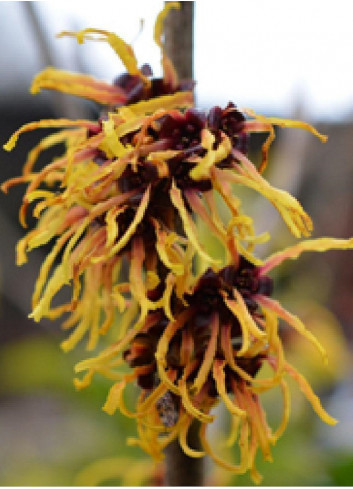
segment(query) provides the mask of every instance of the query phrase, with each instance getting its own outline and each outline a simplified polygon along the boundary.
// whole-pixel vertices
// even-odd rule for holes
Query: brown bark
[[[168,14],[165,20],[164,25],[165,43],[164,43],[167,55],[171,58],[180,79],[193,79],[193,25],[194,5],[194,1],[184,1],[180,3],[181,7],[180,10],[172,9]]]
[[[173,9],[169,12],[164,24],[165,41],[164,45],[167,53],[174,65],[180,79],[193,79],[193,23],[194,1],[180,2],[181,6],[180,10]],[[184,453],[179,444],[178,439],[169,445],[165,450],[166,458],[166,467],[165,486],[202,486],[204,482],[204,464],[202,458],[190,458]],[[189,430],[188,437],[188,443],[190,447],[197,450],[201,449],[199,434],[200,425],[198,421],[194,421]]]
[[[186,455],[181,448],[178,441],[174,441],[165,449],[166,459],[166,463],[165,486],[204,486],[204,458],[191,458]],[[198,450],[202,449],[199,437],[200,422],[194,421],[189,430],[188,437],[188,445],[192,448]]]

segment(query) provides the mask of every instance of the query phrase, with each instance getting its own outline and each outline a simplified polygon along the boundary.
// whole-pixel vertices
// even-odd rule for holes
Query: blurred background
[[[265,176],[275,185],[292,192],[312,217],[315,225],[314,236],[333,236],[345,238],[353,235],[353,73],[351,67],[353,36],[351,25],[353,6],[349,0],[337,3],[315,0],[219,1],[215,2],[195,2],[194,37],[194,64],[197,104],[206,109],[215,104],[223,106],[229,101],[267,115],[307,120],[330,137],[325,145],[311,135],[297,130],[280,130],[270,153],[270,164]],[[125,437],[134,434],[134,424],[118,415],[110,417],[101,410],[110,383],[99,378],[88,390],[77,393],[72,385],[73,365],[86,354],[84,347],[66,355],[59,350],[60,322],[38,324],[27,318],[33,286],[46,249],[31,251],[29,263],[20,269],[15,267],[15,245],[24,232],[18,223],[18,210],[24,188],[19,186],[0,198],[0,485],[115,485],[157,484],[161,472],[142,453],[125,445]],[[326,347],[329,354],[329,367],[324,367],[307,344],[289,331],[283,331],[289,359],[306,375],[328,411],[340,421],[336,427],[325,427],[294,386],[292,418],[288,430],[273,451],[274,464],[258,463],[266,485],[353,485],[353,384],[352,361],[353,333],[353,252],[331,252],[323,254],[307,254],[298,262],[288,263],[277,272],[275,297],[300,316]],[[95,104],[67,95],[51,92],[30,96],[29,87],[35,74],[48,65],[89,74],[110,81],[124,69],[107,44],[89,42],[80,46],[72,39],[54,39],[57,32],[94,27],[114,31],[132,45],[141,64],[150,63],[156,75],[160,74],[158,49],[152,41],[154,19],[164,4],[160,1],[114,1],[87,2],[76,1],[0,2],[0,140],[1,146],[19,126],[29,121],[55,117],[97,117],[99,109]],[[242,192],[245,210],[255,217],[257,233],[269,229],[274,238],[271,244],[258,250],[263,256],[293,241],[273,209],[250,192]],[[41,130],[22,136],[14,152],[0,154],[0,181],[20,174],[27,153],[46,133]],[[209,466],[209,485],[252,485],[247,476],[237,478]],[[279,403],[275,393],[264,398],[270,422],[279,420]],[[213,434],[215,444],[219,443],[228,426],[226,418]],[[262,138],[253,139],[252,158],[259,162]],[[54,152],[46,152],[42,165],[54,156]],[[139,19],[145,20],[142,31]]]

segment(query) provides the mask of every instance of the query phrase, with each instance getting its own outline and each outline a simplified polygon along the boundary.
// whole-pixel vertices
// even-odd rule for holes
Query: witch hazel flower
[[[272,187],[265,181],[240,149],[248,135],[244,116],[231,104],[224,110],[215,107],[207,114],[189,107],[192,103],[192,92],[178,92],[173,95],[163,96],[122,107],[108,113],[108,118],[97,122],[58,120],[27,124],[14,134],[5,148],[10,149],[20,133],[41,126],[81,126],[77,129],[67,129],[46,137],[29,155],[22,175],[3,184],[3,190],[21,182],[29,182],[20,212],[20,220],[24,226],[28,205],[38,200],[33,212],[39,224],[18,243],[17,262],[22,265],[27,259],[27,251],[47,243],[55,236],[58,240],[41,268],[33,297],[33,318],[38,321],[43,317],[55,318],[72,311],[71,316],[64,322],[64,328],[75,328],[73,333],[62,345],[69,350],[89,331],[89,349],[95,348],[99,334],[105,334],[113,323],[116,306],[122,312],[125,306],[122,293],[132,291],[136,300],[148,310],[148,303],[141,277],[144,266],[148,274],[156,275],[162,266],[186,286],[193,250],[210,263],[215,263],[198,240],[193,214],[199,215],[222,242],[234,241],[234,251],[238,248],[246,255],[241,239],[255,239],[249,219],[241,216],[240,203],[233,197],[229,181],[250,186],[266,196],[279,210],[296,234],[304,233],[311,222],[296,200],[288,194]],[[32,168],[41,151],[63,140],[68,146],[66,154],[37,172]],[[214,189],[223,197],[234,217],[227,227],[221,222],[214,199]],[[62,287],[70,281],[73,285],[71,302],[52,308],[51,301]],[[122,258],[130,254],[132,284],[119,280]],[[61,253],[61,263],[49,274]],[[99,326],[101,311],[105,314],[105,322]],[[141,246],[136,244],[137,236],[141,237]],[[183,228],[183,236],[175,231]],[[156,104],[164,108],[155,110]]]
[[[337,421],[328,414],[304,377],[287,361],[279,332],[279,321],[282,320],[310,342],[328,362],[325,349],[297,316],[287,310],[271,296],[273,292],[273,282],[268,273],[284,261],[296,258],[305,251],[325,251],[329,249],[347,249],[353,247],[353,239],[341,240],[330,238],[320,238],[301,242],[269,257],[258,266],[239,254],[237,262],[216,270],[209,268],[199,276],[191,290],[180,299],[173,291],[171,305],[172,320],[161,309],[149,313],[142,328],[138,332],[132,327],[125,337],[94,358],[83,361],[76,366],[77,373],[87,371],[82,381],[76,380],[77,387],[84,387],[90,383],[95,373],[102,373],[113,379],[117,367],[124,360],[132,369],[132,373],[122,374],[110,391],[103,410],[112,415],[118,409],[126,416],[137,419],[139,438],[129,440],[129,444],[138,445],[157,460],[163,459],[163,449],[176,438],[188,456],[197,458],[208,454],[218,465],[238,475],[249,470],[254,481],[261,482],[261,476],[254,465],[258,449],[266,460],[272,461],[271,448],[285,431],[290,415],[290,392],[286,380],[288,376],[294,379],[318,416],[326,423],[334,425]],[[239,464],[235,465],[223,460],[216,454],[207,438],[207,426],[215,420],[211,410],[222,401],[232,418],[232,431],[229,436],[228,446],[238,442],[241,448]],[[279,426],[273,430],[268,424],[261,402],[261,394],[277,386],[281,388],[283,399],[283,416]],[[133,412],[124,402],[124,391],[129,384],[137,382],[142,391]],[[196,419],[200,422],[200,437],[203,451],[192,449],[187,442],[189,428]],[[163,296],[163,286],[150,290],[150,297],[157,301]],[[258,375],[266,364],[273,370],[273,376],[266,378]]]
[[[127,71],[110,84],[85,75],[68,73],[51,67],[44,70],[33,80],[32,93],[52,89],[93,100],[105,107],[99,120],[50,119],[26,124],[16,131],[4,147],[11,151],[22,133],[36,129],[53,127],[59,130],[41,140],[29,154],[21,175],[4,183],[1,188],[6,192],[16,184],[28,184],[20,211],[20,222],[26,228],[26,216],[30,206],[38,224],[17,244],[17,264],[25,264],[29,250],[52,242],[52,247],[41,267],[33,295],[31,316],[37,321],[46,316],[52,319],[67,315],[62,327],[72,332],[60,345],[66,351],[70,350],[88,334],[88,350],[95,350],[109,330],[112,343],[92,357],[77,364],[75,372],[85,374],[74,382],[78,389],[88,386],[97,373],[114,381],[103,410],[112,415],[117,409],[136,420],[138,437],[128,442],[138,445],[157,460],[162,460],[165,446],[176,440],[189,457],[202,457],[207,454],[219,465],[238,474],[249,471],[254,481],[259,482],[261,477],[255,466],[256,453],[260,450],[266,460],[272,460],[271,449],[285,430],[289,418],[290,396],[286,378],[293,377],[321,419],[332,425],[335,421],[324,409],[305,378],[287,362],[278,326],[281,319],[316,347],[326,362],[325,349],[299,319],[272,297],[274,287],[269,272],[285,260],[297,258],[302,252],[353,248],[353,241],[330,238],[308,239],[262,260],[254,254],[256,245],[270,239],[268,232],[256,237],[252,218],[244,214],[236,190],[239,185],[251,188],[271,202],[295,238],[309,237],[313,227],[311,219],[297,200],[286,191],[273,187],[262,175],[267,165],[269,148],[275,136],[274,126],[306,129],[324,142],[327,138],[304,122],[261,116],[248,109],[240,110],[231,102],[224,108],[216,106],[205,112],[194,107],[193,80],[180,81],[163,47],[163,21],[170,8],[178,8],[177,2],[169,2],[156,20],[154,38],[161,51],[163,78],[154,78],[148,64],[140,68],[132,48],[114,33],[90,28],[77,33],[65,32],[59,36],[72,36],[80,43],[90,40],[107,42],[121,59]],[[206,433],[215,416],[211,410],[220,402],[224,403],[232,418],[229,444],[240,444],[240,460],[238,465],[222,460],[214,451]],[[261,393],[280,385],[283,396],[283,420],[274,431],[269,427],[260,398]],[[195,217],[202,220],[210,233],[218,238],[225,252],[225,260],[211,256],[200,237]],[[269,133],[262,149],[262,160],[258,168],[247,157],[251,134],[258,132]],[[66,152],[37,172],[35,165],[39,155],[47,149],[61,143],[66,145]],[[188,446],[188,430],[195,421],[200,422],[201,451]],[[124,403],[124,392],[130,384],[139,386],[140,395],[133,410]],[[51,305],[59,291],[68,284],[71,288],[71,298],[66,304]],[[227,222],[218,206],[218,199],[225,203],[231,217]],[[262,368],[269,365],[274,375],[263,379]],[[199,273],[195,272],[195,261],[202,264]]]

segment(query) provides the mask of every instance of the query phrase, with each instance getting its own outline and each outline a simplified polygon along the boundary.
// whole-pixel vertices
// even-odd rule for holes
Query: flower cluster
[[[328,424],[336,422],[326,413],[304,377],[286,361],[279,330],[279,320],[283,320],[315,346],[326,360],[324,348],[297,317],[272,298],[273,282],[268,273],[285,260],[297,258],[302,252],[353,248],[353,241],[324,238],[304,240],[263,260],[254,255],[255,245],[269,239],[268,233],[256,237],[252,219],[243,213],[240,200],[234,194],[238,185],[253,189],[271,202],[295,237],[308,237],[313,229],[311,220],[298,201],[285,191],[274,187],[262,176],[267,164],[269,147],[275,136],[274,126],[302,128],[325,140],[313,127],[303,122],[260,116],[249,110],[241,111],[231,102],[223,109],[217,106],[204,113],[193,106],[193,81],[180,81],[164,50],[162,41],[163,21],[170,8],[178,8],[178,4],[169,1],[155,23],[155,41],[161,49],[163,78],[153,78],[148,64],[139,69],[132,48],[115,34],[95,29],[62,33],[76,38],[79,43],[92,39],[105,40],[117,53],[127,70],[110,85],[86,75],[72,74],[49,67],[34,78],[32,93],[52,89],[88,98],[106,106],[99,120],[43,120],[24,125],[11,138],[4,148],[11,151],[21,133],[35,129],[52,127],[60,130],[44,138],[29,154],[21,176],[5,182],[2,187],[4,191],[19,183],[28,183],[20,213],[20,221],[26,227],[26,213],[34,201],[33,215],[39,222],[17,245],[17,264],[27,262],[27,251],[51,242],[52,248],[41,267],[34,291],[32,317],[37,321],[44,317],[53,319],[68,314],[62,326],[72,332],[61,345],[67,352],[88,334],[88,350],[94,350],[109,330],[113,342],[94,357],[82,361],[76,367],[76,373],[85,372],[83,378],[74,380],[77,389],[89,385],[94,375],[99,374],[115,381],[103,409],[111,415],[118,409],[137,423],[138,439],[130,439],[159,461],[167,444],[176,439],[189,457],[211,456],[216,463],[235,473],[250,471],[255,482],[261,481],[255,466],[255,455],[260,448],[265,459],[271,460],[271,447],[284,431],[289,418],[290,398],[285,376],[293,377],[319,416]],[[212,410],[222,400],[233,420],[230,440],[241,448],[239,465],[229,464],[215,454],[206,436],[207,426],[215,419]],[[269,428],[260,400],[260,393],[279,385],[283,394],[283,420],[274,432]],[[200,239],[196,219],[201,219],[211,234],[217,237],[226,252],[224,260],[211,256]],[[258,168],[247,157],[249,138],[255,132],[269,133],[262,149],[262,161]],[[37,172],[34,168],[40,152],[59,143],[66,143],[66,153]],[[134,412],[124,403],[124,390],[131,383],[137,383],[141,391]],[[199,421],[202,452],[188,446],[188,429],[195,420]],[[72,296],[67,303],[51,306],[58,292],[66,285],[71,285]],[[219,200],[228,208],[230,217],[227,221],[219,209]],[[267,364],[274,375],[265,378],[259,373]],[[203,265],[195,271],[195,261]]]

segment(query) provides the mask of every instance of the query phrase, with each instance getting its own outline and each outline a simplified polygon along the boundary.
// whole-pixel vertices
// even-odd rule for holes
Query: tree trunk
[[[180,2],[181,8],[178,10],[173,9],[169,11],[164,23],[165,45],[166,52],[172,61],[181,80],[182,79],[193,79],[193,31],[194,1],[184,1]]]
[[[204,486],[204,458],[190,458],[184,453],[179,444],[178,439],[169,445],[165,450],[166,458],[165,486]],[[188,445],[192,448],[198,450],[202,449],[199,437],[199,433],[200,425],[199,421],[194,421],[189,430],[188,437]]]
[[[166,52],[172,61],[180,79],[193,79],[193,25],[194,1],[182,1],[180,10],[171,9],[164,23],[165,45]],[[179,444],[178,439],[169,445],[165,450],[166,458],[166,467],[165,486],[202,486],[204,482],[204,469],[203,458],[190,458],[184,453]],[[188,437],[188,443],[190,447],[197,450],[201,449],[201,445],[199,437],[200,422],[194,421],[189,430]]]

